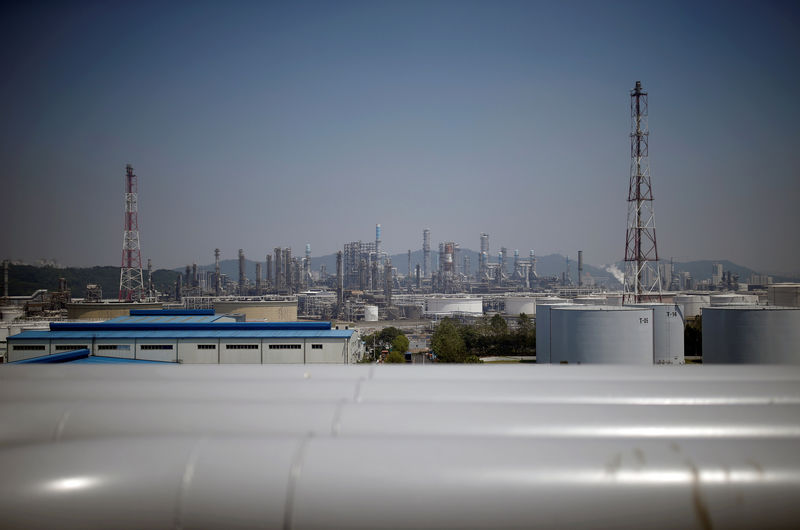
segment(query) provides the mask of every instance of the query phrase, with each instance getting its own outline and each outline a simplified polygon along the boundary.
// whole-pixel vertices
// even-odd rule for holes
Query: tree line
[[[510,329],[507,322],[501,315],[497,314],[492,317],[485,316],[475,324],[465,324],[446,317],[437,325],[432,337],[432,350],[439,362],[452,363],[471,363],[480,362],[480,357],[499,356],[532,356],[536,354],[536,335],[534,321],[523,312],[516,320],[514,329]]]

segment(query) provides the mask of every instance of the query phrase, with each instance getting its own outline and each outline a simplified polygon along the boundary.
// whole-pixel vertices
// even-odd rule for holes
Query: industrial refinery
[[[791,241],[797,223],[797,88],[799,6],[793,3],[547,2],[301,2],[5,3],[0,9],[4,55],[3,112],[0,285],[0,529],[288,529],[724,529],[797,528],[800,513],[800,251]]]

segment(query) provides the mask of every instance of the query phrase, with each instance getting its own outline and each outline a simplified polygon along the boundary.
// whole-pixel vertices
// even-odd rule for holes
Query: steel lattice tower
[[[637,81],[631,93],[631,166],[629,187],[625,258],[625,270],[623,291],[625,303],[662,301],[661,284],[658,263],[652,188],[648,156],[648,95],[642,88],[641,82]]]
[[[127,163],[125,181],[125,214],[119,296],[119,301],[139,301],[143,296],[144,290],[138,226],[138,190],[137,177],[134,173],[131,165]]]

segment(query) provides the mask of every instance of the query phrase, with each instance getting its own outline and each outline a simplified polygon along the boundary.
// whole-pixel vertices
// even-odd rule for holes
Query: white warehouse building
[[[331,322],[237,322],[223,321],[210,310],[179,310],[166,313],[162,311],[131,311],[131,316],[98,323],[52,323],[49,330],[26,331],[8,338],[8,358],[11,362],[86,349],[95,357],[191,364],[309,364],[313,363],[346,364],[357,362],[361,356],[361,342],[356,331],[348,329],[331,329]]]

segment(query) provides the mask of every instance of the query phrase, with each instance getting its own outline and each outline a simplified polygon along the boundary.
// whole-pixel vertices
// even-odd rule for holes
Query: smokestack
[[[343,281],[342,258],[342,251],[338,251],[336,258],[336,281],[337,303],[338,306],[341,307],[343,300]]]
[[[256,276],[255,285],[257,293],[255,294],[259,295],[261,294],[262,280],[262,265],[259,261],[255,266],[256,272]]]
[[[411,293],[412,287],[412,252],[409,248],[408,253],[408,264],[407,287],[407,291]]]
[[[284,283],[286,287],[291,293],[293,288],[293,270],[292,263],[291,246],[283,249],[283,257],[282,270],[284,277]]]
[[[275,263],[275,284],[276,290],[280,290],[282,287],[282,281],[283,283],[281,267],[282,251],[280,247],[274,247]]]
[[[578,286],[580,287],[582,286],[583,268],[583,251],[579,249],[578,254]]]
[[[215,257],[215,296],[220,296],[221,289],[220,266],[220,249],[216,248],[214,251]]]
[[[381,249],[381,226],[380,224],[376,224],[376,237],[375,244],[376,254],[376,258],[379,262],[380,261]]]
[[[269,252],[266,255],[266,285],[272,285],[272,256]]]
[[[416,285],[417,289],[420,289],[421,285],[421,268],[420,264],[416,264]]]
[[[239,295],[244,294],[245,286],[245,256],[242,248],[238,250],[239,270],[239,283],[238,281],[239,289]]]
[[[388,306],[391,306],[392,300],[392,289],[393,285],[392,276],[392,270],[391,261],[387,259],[384,265],[384,292],[386,301]]]
[[[302,284],[306,289],[309,285],[311,273],[311,247],[309,243],[307,243],[305,249],[305,261],[303,265],[303,277]]]
[[[430,229],[427,228],[423,230],[423,274],[425,278],[429,278],[431,271],[430,244]]]
[[[147,261],[148,279],[148,286],[147,290],[148,294],[148,297],[152,297],[153,288],[152,275],[152,262],[150,258],[149,257]]]
[[[176,301],[180,302],[182,299],[182,290],[183,278],[181,274],[179,272],[177,279],[176,278],[175,291],[175,295]]]
[[[3,292],[5,298],[8,298],[8,294],[9,290],[8,286],[9,280],[9,260],[4,260],[3,263],[4,288]]]

